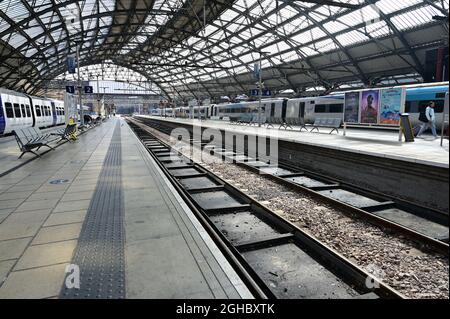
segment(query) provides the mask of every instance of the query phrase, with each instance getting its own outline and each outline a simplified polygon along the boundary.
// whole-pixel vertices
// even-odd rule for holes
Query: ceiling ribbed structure
[[[290,89],[299,92],[318,87],[330,91],[346,83],[359,83],[363,86],[375,85],[379,82],[404,78],[408,81],[421,81],[425,71],[425,51],[448,45],[448,0],[338,0],[334,1],[254,0],[88,0],[82,1],[60,0],[0,0],[0,86],[36,94],[51,80],[64,75],[67,71],[67,57],[76,53],[76,47],[80,44],[80,66],[110,63],[133,71],[155,85],[166,95],[173,98],[204,97],[245,93],[256,86],[252,71],[254,63],[261,58],[265,86],[274,90]]]

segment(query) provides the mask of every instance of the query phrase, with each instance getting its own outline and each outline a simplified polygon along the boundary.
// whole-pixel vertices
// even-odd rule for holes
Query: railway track
[[[226,149],[224,145],[212,145],[211,141],[195,141],[192,145],[202,150],[206,147],[213,154],[252,171],[265,175],[274,181],[295,191],[305,193],[338,209],[353,218],[360,218],[370,223],[380,227],[385,231],[392,232],[405,236],[419,245],[421,249],[430,249],[446,256],[449,254],[449,239],[448,216],[437,211],[406,202],[402,200],[359,188],[311,171],[294,167],[285,163],[280,159],[277,167],[271,166],[269,162],[250,157],[246,153],[236,150]],[[142,123],[169,135],[171,128],[166,126],[159,122],[150,122],[146,121]]]
[[[183,197],[232,264],[250,286],[256,297],[265,298],[404,298],[401,294],[378,280],[323,243],[317,240],[252,198],[243,193],[197,163],[195,163],[145,129],[144,125],[128,120],[130,126],[167,177]]]

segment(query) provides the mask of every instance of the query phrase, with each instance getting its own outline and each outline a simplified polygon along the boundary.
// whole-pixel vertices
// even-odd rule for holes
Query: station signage
[[[270,90],[266,89],[264,90],[262,90],[262,96],[271,96],[272,94],[272,92]],[[250,95],[253,96],[259,96],[259,89],[253,89],[250,91]]]
[[[66,92],[70,94],[74,94],[75,92],[75,87],[73,86],[66,86]]]
[[[84,86],[84,93],[88,94],[92,94],[93,92],[93,87],[91,86]]]

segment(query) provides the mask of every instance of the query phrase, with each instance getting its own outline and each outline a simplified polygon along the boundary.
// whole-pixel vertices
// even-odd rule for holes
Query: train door
[[[306,123],[305,122],[305,102],[300,102],[299,111],[299,117],[301,121],[302,124]]]
[[[51,108],[53,123],[52,121],[52,126],[56,126],[57,122],[57,117],[55,103],[53,102],[51,102]]]
[[[1,95],[0,96],[0,135],[4,133],[6,125],[5,116],[3,112],[3,107]]]
[[[286,119],[287,105],[288,100],[286,99],[287,100],[283,100],[282,107],[282,112],[281,117],[284,121]]]

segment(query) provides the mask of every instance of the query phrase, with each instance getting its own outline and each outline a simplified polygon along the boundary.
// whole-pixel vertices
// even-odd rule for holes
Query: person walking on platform
[[[423,123],[418,134],[417,133],[417,137],[419,137],[429,128],[430,128],[435,139],[437,137],[435,121],[435,114],[434,110],[435,106],[435,102],[431,101],[430,101],[425,111],[426,112],[421,112],[419,116],[419,120]]]

